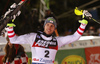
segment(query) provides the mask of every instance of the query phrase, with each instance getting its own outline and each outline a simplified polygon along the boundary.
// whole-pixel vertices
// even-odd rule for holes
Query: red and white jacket
[[[5,61],[7,62],[2,64],[28,64],[28,58],[26,54],[24,54],[19,58],[14,58],[14,62],[13,60],[11,63],[7,61]]]
[[[16,44],[26,44],[26,43],[30,44],[32,53],[32,62],[35,63],[40,63],[49,64],[53,64],[54,62],[57,50],[62,46],[73,42],[78,40],[81,36],[83,33],[86,26],[86,24],[81,24],[79,28],[77,30],[73,35],[62,36],[56,37],[55,36],[54,40],[52,36],[48,37],[44,36],[46,35],[40,34],[40,36],[37,35],[37,33],[31,33],[19,36],[16,36],[14,30],[13,32],[13,28],[8,28],[8,35],[10,39],[11,43]],[[55,45],[56,47],[57,48],[54,47]]]

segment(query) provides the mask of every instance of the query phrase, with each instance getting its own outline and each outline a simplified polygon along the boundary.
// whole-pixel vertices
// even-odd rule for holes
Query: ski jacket
[[[16,44],[30,44],[31,48],[32,56],[32,62],[35,63],[51,64],[55,63],[54,62],[57,51],[61,46],[72,43],[72,42],[76,41],[80,38],[83,33],[86,26],[86,24],[81,24],[79,28],[77,30],[73,35],[62,36],[56,37],[52,37],[54,36],[47,37],[41,33],[40,34],[36,33],[31,33],[19,36],[16,36],[14,31],[12,27],[9,27],[8,30],[8,35],[11,42],[11,43]]]

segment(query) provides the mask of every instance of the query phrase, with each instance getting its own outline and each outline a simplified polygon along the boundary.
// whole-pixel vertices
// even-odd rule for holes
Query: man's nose
[[[48,29],[51,29],[51,26],[49,26]]]

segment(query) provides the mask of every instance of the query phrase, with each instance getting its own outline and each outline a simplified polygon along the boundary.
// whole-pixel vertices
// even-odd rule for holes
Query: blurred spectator
[[[70,28],[68,31],[68,35],[71,35],[72,34],[72,30]]]
[[[88,30],[86,30],[83,34],[83,36],[89,36]]]
[[[49,17],[54,17],[55,19],[55,17],[52,11],[51,13],[51,10],[46,10],[46,14],[45,12],[46,16],[45,14],[45,19]]]
[[[95,31],[95,27],[94,26],[90,26],[88,30],[86,30],[83,34],[83,36],[96,36],[97,34]]]
[[[70,29],[67,31],[65,31],[65,35],[71,35],[72,34],[72,30]]]
[[[28,58],[26,54],[25,53],[23,46],[22,46],[18,44],[11,44],[8,37],[7,38],[8,43],[6,45],[4,51],[5,49],[5,54],[2,60],[3,60],[3,64],[28,64]]]
[[[53,17],[56,21],[57,22],[59,21],[57,19],[51,10],[46,10],[46,11],[45,15],[44,20],[49,17]]]
[[[95,27],[91,26],[90,26],[88,31],[89,35],[90,35],[94,36],[95,34]]]
[[[6,28],[2,30],[0,34],[0,37],[7,37],[7,33]]]
[[[98,36],[100,36],[100,28],[96,30],[98,31],[97,32]]]

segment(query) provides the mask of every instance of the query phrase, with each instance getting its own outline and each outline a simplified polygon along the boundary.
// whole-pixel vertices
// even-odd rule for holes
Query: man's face
[[[54,32],[55,28],[54,24],[50,23],[47,23],[44,27],[44,32],[48,35],[50,35]]]

